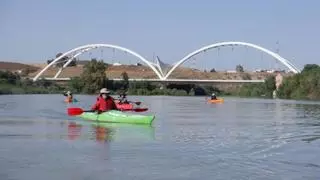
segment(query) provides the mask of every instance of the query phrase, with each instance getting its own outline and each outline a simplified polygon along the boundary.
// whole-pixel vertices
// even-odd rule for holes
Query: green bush
[[[284,79],[283,83],[279,88],[278,92],[278,96],[281,98],[290,99],[310,99],[319,100],[320,98],[320,68],[318,65],[312,64],[306,64],[304,68],[300,74],[297,74],[291,77],[288,77]]]

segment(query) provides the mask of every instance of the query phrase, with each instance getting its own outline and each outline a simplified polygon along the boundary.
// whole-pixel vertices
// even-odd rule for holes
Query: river
[[[225,98],[224,104],[207,104],[204,97],[170,97],[166,96],[130,97],[130,100],[139,100],[151,110],[142,114],[155,114],[156,118],[151,126],[120,124],[100,124],[88,122],[78,118],[67,116],[66,107],[80,107],[87,109],[95,101],[95,96],[75,96],[80,102],[72,104],[64,104],[62,95],[5,95],[0,97],[0,180],[28,180],[43,179],[47,180],[68,179],[90,179],[94,180],[111,179],[184,179],[291,179],[320,179],[320,103],[304,101],[233,98]]]

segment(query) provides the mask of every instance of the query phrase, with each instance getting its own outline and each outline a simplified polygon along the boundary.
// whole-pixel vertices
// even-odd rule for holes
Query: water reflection
[[[293,132],[291,133],[292,135],[289,139],[293,140],[296,139],[302,140],[304,142],[310,143],[320,139],[320,132],[319,128],[320,124],[320,104],[300,103],[301,104],[293,103],[282,103],[280,108],[276,111],[280,111],[285,115],[280,119],[286,120],[287,123],[285,128],[291,130],[291,127]],[[296,133],[297,129],[295,126],[298,126],[300,130]],[[293,126],[287,126],[291,124],[290,123],[290,121]]]
[[[93,134],[95,135],[95,139],[96,141],[101,143],[111,141],[112,139],[112,134],[113,132],[111,128],[109,128],[101,126],[97,125],[99,126],[92,125],[93,132],[94,132]]]
[[[318,140],[320,139],[320,133],[317,134],[319,135],[314,135],[310,137],[302,139],[302,141],[304,141],[310,143],[313,141]]]
[[[89,122],[81,122],[69,121],[68,124],[68,140],[77,140],[82,138],[87,139],[92,139],[100,143],[112,141],[124,141],[139,140],[137,141],[146,140],[155,140],[154,133],[154,127],[147,125],[124,124],[120,123],[111,123]]]
[[[74,122],[69,122],[68,125],[68,139],[71,140],[75,140],[79,138],[80,137],[82,125],[80,124],[78,124]]]
[[[316,119],[320,120],[320,104],[291,104],[283,103],[282,106],[281,111],[288,111],[292,113],[294,113],[290,115],[297,118],[301,118],[310,119],[308,118]]]

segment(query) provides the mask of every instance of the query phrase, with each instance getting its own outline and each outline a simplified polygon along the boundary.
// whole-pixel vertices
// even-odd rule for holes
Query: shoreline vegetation
[[[128,82],[129,77],[126,72],[122,72],[122,81],[116,81],[108,80],[105,73],[107,66],[103,61],[92,60],[84,66],[84,69],[80,77],[75,77],[65,84],[59,84],[55,82],[41,79],[35,82],[19,74],[8,71],[0,71],[0,94],[61,94],[65,91],[70,90],[75,94],[94,94],[103,87],[110,89],[113,95],[126,91],[130,95],[158,95],[181,96],[207,96],[214,92],[219,96],[255,97],[266,98],[272,98],[275,91],[279,99],[295,99],[316,100],[320,100],[320,66],[315,64],[309,64],[305,65],[301,73],[288,77],[284,77],[281,85],[277,88],[274,74],[269,76],[264,83],[258,83],[246,84],[235,90],[227,92],[219,90],[213,86],[207,85],[181,84],[167,84],[144,82]]]

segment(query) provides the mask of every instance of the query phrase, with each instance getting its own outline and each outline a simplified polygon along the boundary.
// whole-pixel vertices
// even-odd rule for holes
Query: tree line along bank
[[[125,91],[131,95],[164,95],[183,96],[208,95],[214,92],[221,96],[224,95],[228,95],[246,97],[257,97],[272,98],[275,90],[278,98],[289,99],[303,99],[320,100],[320,66],[315,64],[309,64],[305,65],[301,73],[289,77],[285,77],[281,85],[277,89],[276,84],[275,76],[271,75],[267,77],[264,83],[258,83],[246,84],[235,90],[229,91],[222,91],[212,86],[206,85],[184,84],[167,84],[144,82],[129,82],[129,75],[125,72],[122,73],[122,81],[113,81],[108,79],[105,73],[107,66],[104,62],[93,59],[88,63],[84,65],[84,69],[80,76],[72,78],[67,84],[60,85],[52,81],[48,81],[44,79],[39,79],[38,81],[34,82],[27,78],[22,77],[18,74],[7,71],[0,71],[0,94],[33,94],[62,93],[63,91],[70,90],[75,93],[84,94],[93,94],[103,87],[107,87],[109,89],[115,94]]]

